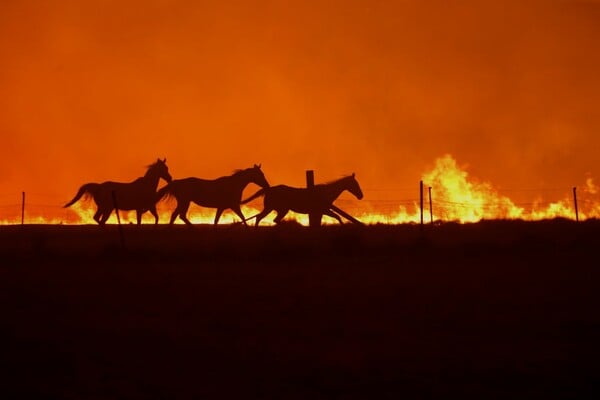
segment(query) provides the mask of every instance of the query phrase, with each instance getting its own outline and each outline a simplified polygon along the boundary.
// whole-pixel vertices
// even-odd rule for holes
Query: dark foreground
[[[187,398],[206,399],[375,399],[468,397],[485,399],[582,398],[598,391],[600,323],[600,223],[594,220],[579,224],[563,220],[533,223],[495,221],[463,226],[450,224],[420,230],[417,226],[329,227],[317,230],[292,226],[254,230],[236,226],[185,228],[125,227],[125,250],[121,246],[117,227],[0,226],[0,362],[4,370],[0,380],[0,398],[89,399]]]

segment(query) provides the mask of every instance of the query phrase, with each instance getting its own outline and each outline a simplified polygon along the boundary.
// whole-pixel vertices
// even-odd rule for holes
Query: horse
[[[342,225],[341,217],[331,209],[333,203],[339,196],[342,192],[346,190],[353,194],[359,200],[363,198],[362,190],[353,173],[353,174],[331,182],[316,185],[310,188],[297,188],[284,185],[279,185],[261,189],[251,196],[240,203],[245,204],[261,196],[264,196],[264,207],[263,211],[249,219],[256,218],[255,226],[258,226],[261,220],[274,210],[278,213],[273,221],[278,225],[290,210],[299,213],[306,214],[327,215],[337,220]]]
[[[142,214],[149,210],[155,218],[155,224],[158,224],[158,216],[155,205],[156,201],[156,189],[161,178],[167,182],[171,182],[172,178],[168,171],[166,159],[158,160],[147,167],[145,175],[131,182],[126,183],[109,181],[101,183],[89,183],[82,185],[73,199],[64,205],[65,208],[70,206],[77,202],[82,196],[93,198],[97,206],[97,210],[93,217],[96,222],[100,225],[104,225],[115,208],[115,201],[119,210],[136,210],[137,218],[137,225],[141,224]]]
[[[183,179],[174,180],[159,190],[156,197],[158,202],[166,197],[175,197],[177,205],[170,218],[170,224],[174,223],[177,216],[187,224],[192,225],[186,215],[191,202],[203,207],[217,209],[213,224],[217,225],[221,215],[226,209],[230,209],[242,219],[243,223],[247,226],[246,219],[239,208],[243,190],[249,183],[253,183],[263,188],[270,187],[259,165],[255,164],[252,168],[235,170],[232,175],[210,180],[191,177]]]

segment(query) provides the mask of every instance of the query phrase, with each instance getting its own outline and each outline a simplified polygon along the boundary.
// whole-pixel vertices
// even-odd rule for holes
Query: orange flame
[[[519,219],[533,221],[560,217],[564,218],[575,219],[574,198],[569,188],[565,188],[562,198],[549,203],[539,196],[526,205],[518,205],[508,197],[500,194],[489,182],[481,182],[469,176],[467,172],[459,167],[451,155],[446,155],[437,159],[432,170],[424,173],[421,178],[425,185],[424,196],[424,220],[430,222],[429,194],[428,187],[432,187],[432,213],[436,221],[478,222],[483,219]],[[417,223],[421,220],[420,199],[414,199],[411,206],[399,205],[395,209],[382,212],[378,208],[377,201],[366,201],[361,210],[357,202],[350,202],[357,211],[360,220],[368,224],[381,223],[393,224],[410,223]],[[578,215],[580,220],[600,217],[600,200],[598,196],[599,191],[592,178],[587,178],[578,195]],[[419,190],[415,184],[415,194]]]
[[[424,195],[424,220],[430,223],[429,194],[428,188],[432,187],[431,210],[435,221],[477,222],[483,219],[512,219],[535,220],[550,219],[558,217],[575,219],[574,197],[570,188],[565,188],[561,198],[548,202],[540,194],[529,203],[517,205],[513,200],[502,194],[489,183],[472,178],[464,168],[460,168],[454,158],[449,154],[437,159],[432,170],[426,172],[421,176],[425,186]],[[351,200],[349,195],[343,195],[335,204],[367,224],[389,224],[418,223],[421,218],[418,186],[416,185],[411,199],[388,201],[384,199],[370,200],[368,190],[364,201]],[[24,221],[28,224],[97,224],[93,219],[95,208],[91,202],[80,202],[65,210],[58,205],[46,210],[26,208]],[[600,191],[592,178],[588,177],[577,193],[578,197],[578,215],[580,220],[600,217]],[[188,215],[193,224],[213,224],[214,210],[199,207],[192,205]],[[1,225],[21,223],[20,206],[9,206],[12,210],[0,210],[12,215],[0,219]],[[174,205],[168,202],[158,204],[159,223],[168,223]],[[121,212],[120,216],[122,224],[136,224],[135,212]],[[225,212],[221,219],[222,224],[242,222],[235,214]],[[288,219],[293,219],[304,225],[308,225],[308,216],[290,213]],[[254,207],[243,207],[242,211],[248,218],[261,211]],[[155,221],[151,214],[145,213],[142,220],[143,224],[151,224]],[[272,225],[273,215],[264,219],[261,225]],[[330,224],[338,222],[328,217],[323,217],[323,224]],[[117,223],[115,213],[109,218],[108,223]],[[176,224],[183,223],[177,219]]]

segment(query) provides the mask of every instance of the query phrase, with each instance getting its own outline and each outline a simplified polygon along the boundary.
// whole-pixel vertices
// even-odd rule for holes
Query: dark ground
[[[588,398],[598,394],[600,322],[600,223],[556,220],[536,223],[493,221],[467,225],[447,224],[420,230],[418,226],[332,226],[316,230],[292,225],[254,230],[239,226],[201,227],[125,227],[126,250],[121,248],[117,227],[0,226],[0,361],[4,370],[0,376],[0,398],[81,399],[193,398],[200,399],[361,399],[448,398],[509,399]]]

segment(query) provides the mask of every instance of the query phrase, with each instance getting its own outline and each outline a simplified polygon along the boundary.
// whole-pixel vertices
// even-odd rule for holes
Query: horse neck
[[[240,190],[243,190],[248,184],[252,182],[251,176],[247,172],[241,171],[237,173],[236,173],[231,176],[231,181],[235,183],[237,188],[238,186]]]
[[[326,192],[327,192],[329,196],[333,199],[337,198],[342,192],[348,188],[345,178],[335,181],[325,185],[327,188]]]
[[[160,181],[160,176],[150,168],[146,173],[143,178],[144,183],[154,188],[158,187],[159,179]]]

